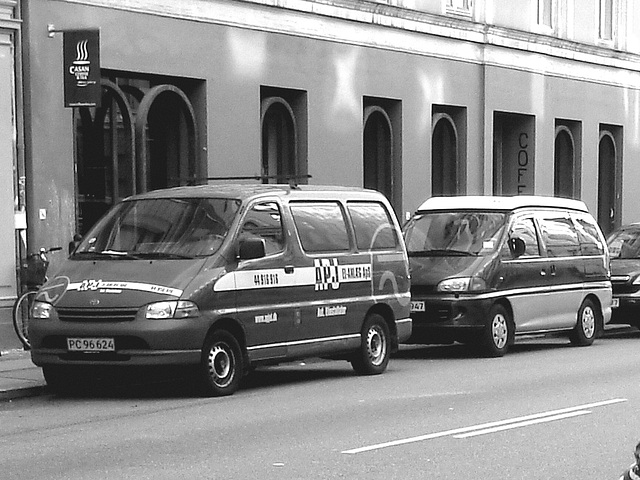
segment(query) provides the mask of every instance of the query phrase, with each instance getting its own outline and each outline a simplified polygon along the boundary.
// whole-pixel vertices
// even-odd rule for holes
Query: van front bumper
[[[113,365],[136,366],[179,365],[199,364],[200,360],[202,344],[208,330],[209,323],[202,317],[195,318],[156,320],[139,319],[123,322],[67,322],[54,318],[47,320],[33,320],[29,328],[32,361],[38,366],[51,365]],[[113,339],[115,351],[70,351],[67,344],[68,338],[88,338]]]
[[[412,305],[420,305],[424,301],[424,311],[418,311],[413,308],[411,312],[412,324],[412,335],[405,343],[429,344],[434,343],[451,343],[455,341],[467,342],[472,340],[485,328],[491,307],[496,299],[479,299],[475,297],[452,295],[446,296],[436,296],[412,297]]]

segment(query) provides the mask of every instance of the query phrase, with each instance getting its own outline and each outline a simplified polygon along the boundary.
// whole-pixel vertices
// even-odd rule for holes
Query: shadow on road
[[[53,394],[58,398],[163,399],[202,398],[197,387],[197,379],[193,370],[183,369],[168,370],[144,370],[129,372],[104,372],[63,393]],[[236,395],[246,391],[250,391],[293,384],[302,384],[327,379],[333,379],[350,377],[356,375],[347,361],[329,361],[318,359],[313,359],[308,362],[293,362],[277,366],[263,367],[253,370],[244,378],[239,391]]]
[[[201,398],[193,371],[184,369],[130,370],[125,376],[121,370],[116,370],[103,372],[68,393],[54,395],[58,398],[162,399]],[[252,371],[244,378],[239,393],[295,384],[299,385],[329,379],[338,379],[356,376],[347,361],[330,361],[319,359],[312,359],[307,361],[297,361],[269,367],[260,367]],[[455,343],[448,345],[402,345],[392,360],[407,360],[411,361],[448,359],[459,360],[487,359],[474,346]],[[515,355],[554,350],[572,348],[567,336],[553,335],[533,335],[518,338],[505,357],[487,360],[500,361]],[[620,339],[640,339],[640,330],[629,327],[608,328],[596,342],[614,342]]]
[[[395,358],[415,360],[426,359],[461,359],[486,358],[478,348],[473,345],[468,345],[457,343],[441,345],[402,345],[399,352],[394,355]],[[567,348],[571,348],[572,346],[566,334],[542,334],[518,337],[507,353],[507,357],[515,354]],[[622,326],[607,327],[607,330],[595,341],[614,341],[618,339],[640,339],[640,330],[632,327]]]

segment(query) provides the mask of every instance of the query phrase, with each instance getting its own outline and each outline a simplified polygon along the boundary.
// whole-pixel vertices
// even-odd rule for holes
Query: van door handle
[[[294,267],[292,266],[285,266],[284,269],[285,274],[292,274],[294,271]]]
[[[551,276],[555,276],[556,274],[556,269],[555,265],[551,265],[550,269],[551,275]]]

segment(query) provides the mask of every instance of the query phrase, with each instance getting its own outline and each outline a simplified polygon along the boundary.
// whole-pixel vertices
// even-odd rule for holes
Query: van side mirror
[[[525,242],[521,238],[515,237],[508,240],[508,245],[511,253],[514,258],[517,258],[521,256],[525,253]]]
[[[80,234],[76,233],[76,235],[75,233],[73,239],[68,245],[68,254],[72,254],[74,250],[75,250],[82,240],[82,236]]]
[[[238,254],[240,260],[244,260],[261,258],[266,255],[265,244],[264,239],[260,238],[248,238],[240,240]]]

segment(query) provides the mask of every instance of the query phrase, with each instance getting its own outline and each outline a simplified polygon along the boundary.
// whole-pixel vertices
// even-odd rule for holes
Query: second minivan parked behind
[[[404,228],[410,263],[411,278],[413,333],[407,343],[451,343],[455,341],[478,346],[489,356],[503,356],[517,335],[564,331],[575,345],[590,345],[598,333],[611,318],[612,295],[608,252],[602,232],[582,201],[535,196],[495,197],[487,196],[431,197],[422,204]]]

